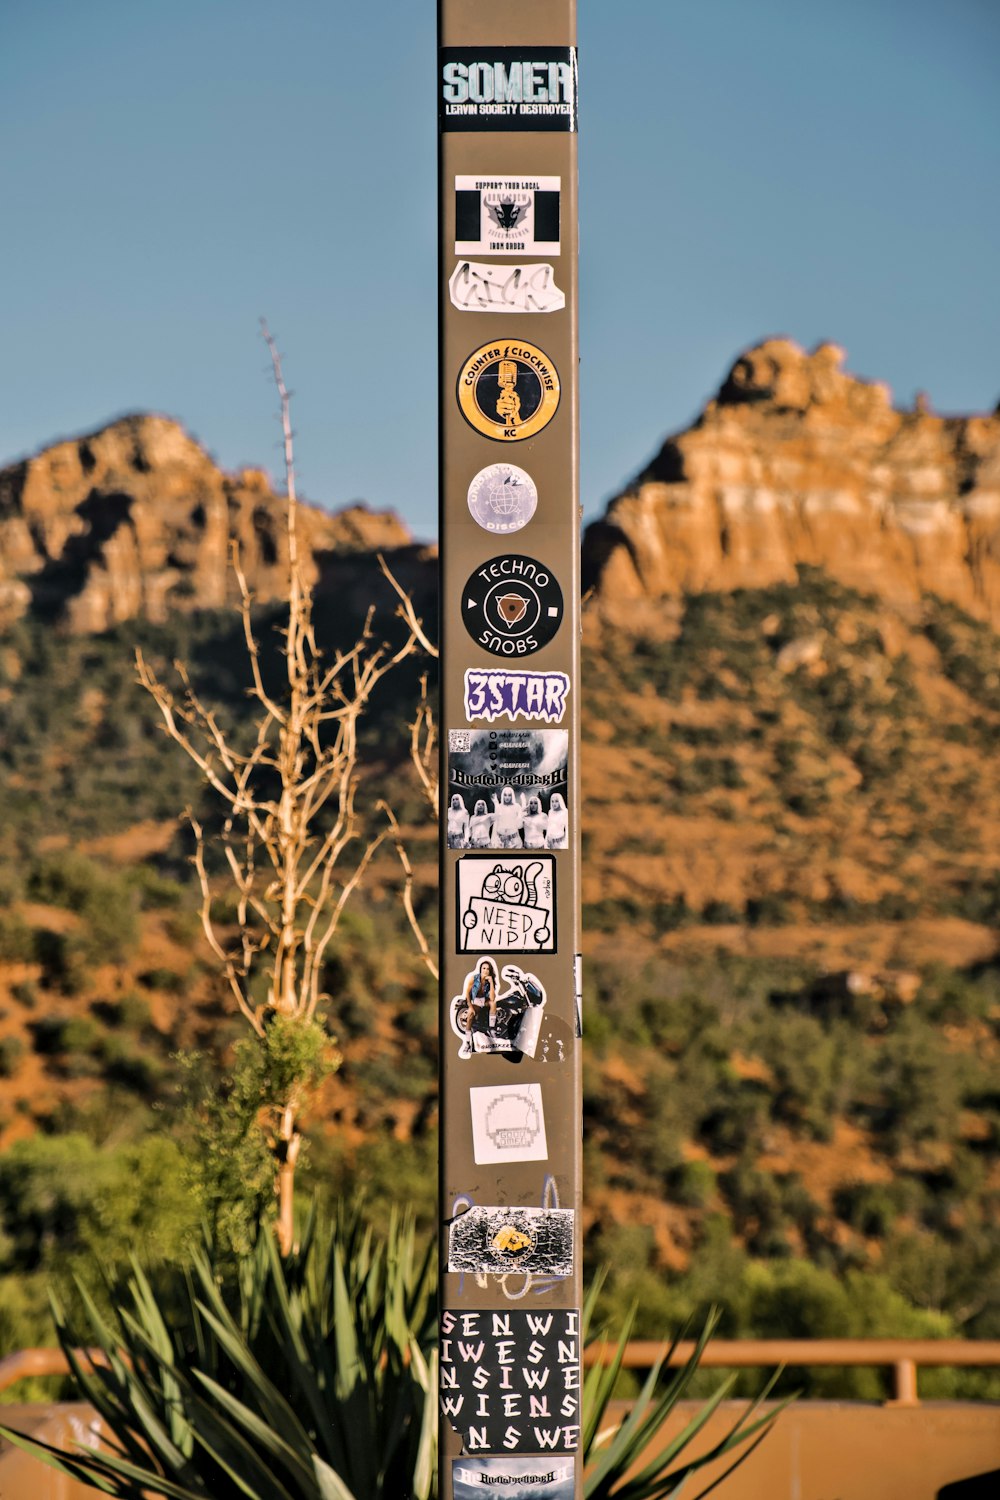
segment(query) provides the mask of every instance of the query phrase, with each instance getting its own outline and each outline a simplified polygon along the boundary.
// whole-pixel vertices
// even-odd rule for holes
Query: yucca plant
[[[585,1459],[584,1494],[587,1500],[657,1500],[678,1494],[698,1470],[735,1452],[736,1456],[727,1469],[692,1499],[699,1500],[718,1486],[758,1446],[791,1398],[787,1398],[766,1414],[757,1415],[770,1394],[780,1371],[774,1374],[757,1397],[745,1407],[723,1438],[694,1456],[689,1449],[735,1384],[735,1373],[722,1381],[714,1393],[654,1458],[633,1473],[636,1464],[688,1392],[706,1346],[722,1314],[712,1308],[686,1363],[670,1375],[661,1389],[661,1377],[686,1329],[682,1330],[649,1372],[626,1417],[614,1422],[609,1411],[637,1314],[633,1307],[610,1356],[603,1341],[596,1361],[588,1370],[583,1389],[583,1444]],[[595,1307],[603,1277],[600,1272],[591,1287],[582,1311],[583,1341],[589,1343]]]
[[[228,1286],[221,1279],[211,1245],[196,1253],[168,1325],[144,1270],[135,1262],[126,1283],[109,1288],[119,1321],[115,1327],[80,1286],[88,1327],[85,1341],[98,1355],[98,1365],[78,1358],[79,1331],[70,1327],[61,1305],[54,1308],[58,1333],[82,1398],[93,1404],[113,1438],[108,1449],[67,1454],[4,1429],[3,1437],[63,1471],[111,1495],[140,1500],[151,1491],[180,1500],[390,1500],[429,1500],[435,1481],[437,1387],[433,1247],[419,1254],[412,1218],[396,1217],[385,1239],[377,1238],[356,1208],[325,1222],[312,1214],[295,1253],[283,1260],[270,1233],[262,1232],[253,1251],[239,1258]]]
[[[433,1245],[419,1252],[412,1217],[394,1217],[384,1240],[375,1236],[357,1205],[328,1221],[311,1214],[294,1255],[282,1260],[272,1236],[262,1231],[254,1248],[222,1272],[212,1246],[206,1243],[184,1276],[183,1296],[172,1296],[169,1318],[138,1262],[125,1282],[108,1287],[118,1322],[104,1316],[84,1286],[79,1288],[88,1326],[84,1340],[57,1303],[56,1325],[82,1398],[94,1405],[112,1439],[107,1448],[66,1453],[0,1427],[1,1436],[61,1471],[111,1495],[142,1500],[151,1492],[179,1500],[429,1500],[437,1486],[437,1372]],[[583,1439],[587,1500],[657,1500],[677,1494],[698,1469],[732,1452],[739,1463],[764,1436],[778,1413],[757,1414],[773,1382],[750,1404],[721,1441],[693,1458],[689,1448],[733,1385],[730,1377],[653,1462],[628,1475],[687,1391],[718,1317],[710,1316],[687,1363],[661,1384],[668,1353],[649,1374],[626,1418],[615,1423],[610,1408],[635,1316],[631,1315],[610,1354],[603,1349],[583,1384]],[[599,1280],[589,1293],[582,1317],[585,1341],[592,1324]],[[89,1344],[97,1362],[79,1357],[79,1344]]]

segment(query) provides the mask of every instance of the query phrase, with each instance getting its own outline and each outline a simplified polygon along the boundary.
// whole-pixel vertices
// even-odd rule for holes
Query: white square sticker
[[[541,1084],[525,1083],[470,1088],[474,1157],[477,1164],[547,1160],[547,1145],[543,1109]]]

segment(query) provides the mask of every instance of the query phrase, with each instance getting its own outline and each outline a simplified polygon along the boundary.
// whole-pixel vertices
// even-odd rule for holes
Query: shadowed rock
[[[83,438],[59,442],[33,458],[0,471],[0,624],[8,624],[30,609],[59,621],[75,633],[99,632],[134,616],[162,622],[172,611],[223,607],[238,596],[229,553],[234,542],[254,596],[262,603],[283,596],[286,567],[284,507],[262,470],[226,474],[177,422],[158,415],[132,415]],[[308,578],[317,580],[324,557],[406,547],[412,540],[407,528],[393,512],[376,513],[359,504],[334,514],[303,504],[298,528]]]

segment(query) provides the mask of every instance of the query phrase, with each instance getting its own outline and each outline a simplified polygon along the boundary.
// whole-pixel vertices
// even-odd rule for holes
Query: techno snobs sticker
[[[537,506],[537,489],[530,475],[524,470],[512,464],[498,462],[479,471],[468,487],[468,506],[473,519],[485,530],[498,534],[515,532],[524,527],[533,517]]]
[[[449,280],[449,291],[452,304],[461,311],[493,312],[544,313],[561,311],[565,306],[565,294],[555,283],[553,267],[547,263],[530,265],[500,266],[466,260],[458,264]]]
[[[546,646],[558,632],[563,619],[564,607],[561,586],[541,562],[521,554],[505,554],[494,558],[474,571],[467,580],[462,598],[462,617],[469,635],[480,645],[495,655],[510,657],[531,655]]]
[[[470,425],[482,434],[497,441],[520,441],[534,436],[543,430],[556,414],[560,399],[560,380],[554,364],[539,347],[523,340],[498,341],[480,346],[469,355],[459,373],[457,391],[459,406]]]

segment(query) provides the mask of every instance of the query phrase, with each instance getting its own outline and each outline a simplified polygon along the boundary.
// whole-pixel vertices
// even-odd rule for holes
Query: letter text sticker
[[[576,131],[577,127],[577,55],[574,47],[549,47],[533,45],[529,47],[495,46],[442,48],[440,60],[440,124],[442,131]]]
[[[547,1450],[572,1453],[579,1445],[581,1400],[579,1313],[553,1309],[539,1312],[501,1311],[446,1312],[442,1313],[441,1408],[471,1455],[478,1449],[488,1453]],[[532,1489],[557,1481],[550,1460],[533,1481],[520,1477]],[[510,1488],[520,1494],[513,1473]]]
[[[468,720],[482,720],[490,724],[504,718],[512,722],[519,718],[540,719],[549,724],[561,723],[566,710],[566,702],[570,689],[570,677],[564,672],[541,672],[494,669],[467,669],[465,673],[465,713]]]

